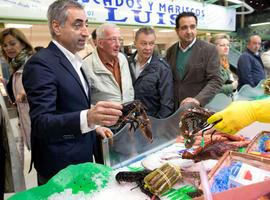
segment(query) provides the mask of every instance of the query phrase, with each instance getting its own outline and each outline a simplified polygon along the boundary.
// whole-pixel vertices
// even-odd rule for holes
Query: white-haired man
[[[107,23],[99,26],[96,31],[97,37],[97,46],[93,53],[84,59],[83,66],[86,76],[91,85],[92,103],[94,104],[99,101],[103,100],[116,102],[123,103],[134,100],[134,90],[132,85],[132,81],[129,69],[128,62],[126,58],[120,51],[121,41],[121,37],[119,28],[113,24]]]

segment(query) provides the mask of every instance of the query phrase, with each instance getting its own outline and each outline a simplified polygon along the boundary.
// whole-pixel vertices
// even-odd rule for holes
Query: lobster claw
[[[153,141],[153,135],[151,130],[150,121],[148,118],[149,123],[148,121],[149,124],[146,125],[142,124],[140,125],[140,129],[144,136],[148,141],[150,143],[154,142]]]
[[[139,119],[141,120],[140,127],[140,129],[144,136],[148,141],[150,143],[154,142],[153,141],[153,134],[151,128],[151,124],[150,119],[149,119],[145,110],[146,109],[144,105],[142,103],[141,115]]]

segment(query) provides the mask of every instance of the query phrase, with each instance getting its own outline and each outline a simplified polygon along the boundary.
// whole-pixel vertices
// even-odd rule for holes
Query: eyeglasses
[[[116,37],[113,37],[109,38],[102,38],[103,40],[107,40],[113,43],[119,42],[122,43],[123,42],[123,38]]]

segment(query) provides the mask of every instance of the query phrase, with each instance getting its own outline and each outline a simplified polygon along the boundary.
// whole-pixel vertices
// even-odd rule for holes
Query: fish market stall
[[[240,196],[248,190],[251,194],[244,199],[253,199],[270,193],[270,188],[266,186],[270,178],[270,151],[263,144],[268,144],[270,124],[256,124],[265,130],[257,130],[252,126],[248,127],[237,135],[231,136],[218,132],[214,132],[211,128],[214,124],[207,124],[206,119],[215,112],[221,110],[229,104],[232,100],[224,98],[220,102],[221,94],[207,105],[210,111],[193,104],[182,106],[171,116],[165,119],[157,119],[145,116],[142,111],[137,111],[130,116],[137,117],[135,124],[129,123],[125,125],[111,138],[102,141],[102,148],[104,160],[104,165],[89,163],[77,165],[72,165],[61,171],[46,184],[17,194],[9,198],[10,200],[29,199],[47,199],[51,200],[70,199],[115,199],[119,200],[124,199],[132,200],[145,199],[167,200],[200,198],[204,197],[210,199],[235,199],[227,196],[233,191]]]

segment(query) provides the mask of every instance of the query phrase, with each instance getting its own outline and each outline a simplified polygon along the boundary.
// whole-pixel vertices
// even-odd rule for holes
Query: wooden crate
[[[260,153],[259,154],[258,149],[259,143],[261,138],[266,135],[269,136],[270,136],[270,131],[263,131],[260,133],[255,137],[253,139],[250,143],[246,149],[246,151],[245,152],[253,155],[263,157],[269,159],[270,159],[270,153],[264,152],[266,153]],[[257,151],[258,153],[256,153]]]
[[[208,174],[210,185],[212,185],[215,175],[219,172],[219,170],[226,166],[228,166],[230,165],[232,161],[239,161],[264,170],[270,171],[270,159],[249,154],[245,153],[241,153],[232,151],[228,151],[220,158],[218,162],[212,170]]]
[[[212,170],[208,173],[210,187],[212,186],[214,179],[215,175],[224,167],[226,167],[230,165],[233,161],[239,161],[245,163],[263,170],[270,171],[270,159],[267,159],[262,157],[256,156],[246,153],[242,153],[231,151],[227,151],[219,160],[218,162]],[[261,182],[248,185],[244,185],[239,187],[229,189],[225,191],[213,194],[212,193],[213,200],[239,199],[252,200],[257,199],[262,196],[269,193],[270,191],[270,187],[268,187],[270,183],[270,180],[266,180]],[[200,197],[194,198],[194,200],[202,200],[205,198],[202,196]],[[200,188],[202,189],[201,185]]]

